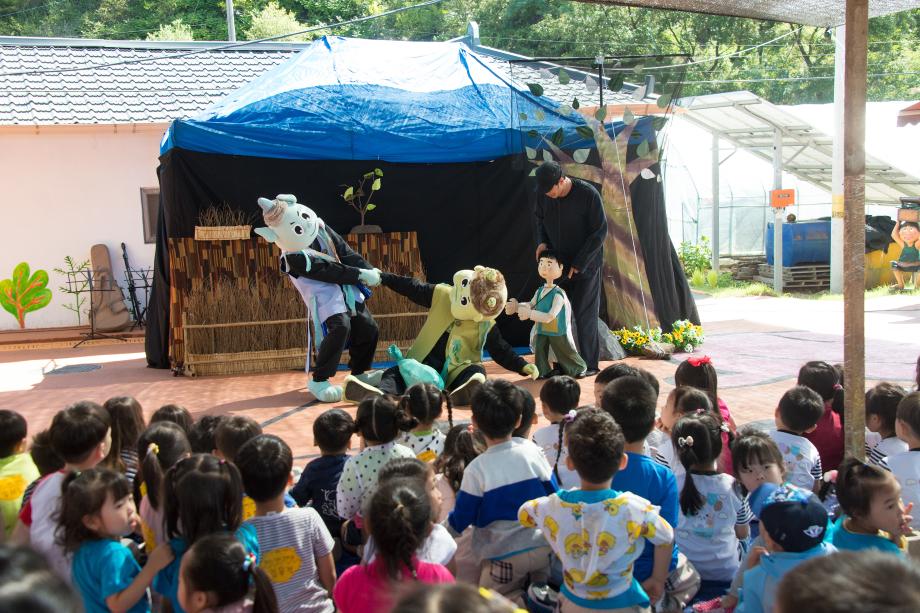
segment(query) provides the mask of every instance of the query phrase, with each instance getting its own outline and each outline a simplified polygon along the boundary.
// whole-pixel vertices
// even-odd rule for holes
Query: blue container
[[[795,266],[801,264],[828,264],[830,260],[830,250],[831,220],[824,221],[807,221],[782,224],[783,234],[782,254],[784,267]],[[773,223],[768,223],[765,241],[765,252],[767,264],[773,265],[774,255],[773,239],[774,233]]]

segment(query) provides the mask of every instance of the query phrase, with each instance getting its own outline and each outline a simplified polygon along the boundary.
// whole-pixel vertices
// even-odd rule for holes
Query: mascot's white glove
[[[518,303],[517,299],[512,298],[508,300],[505,306],[505,313],[508,315],[512,315],[516,313],[518,308]]]
[[[361,283],[369,287],[375,287],[380,285],[381,281],[381,275],[380,270],[375,268],[376,269],[360,269],[358,277]]]
[[[539,376],[539,371],[536,365],[531,363],[527,363],[523,369],[522,374],[529,376],[532,380],[536,380]]]
[[[527,321],[530,317],[531,311],[531,307],[529,303],[520,303],[517,308],[517,313],[521,321]]]

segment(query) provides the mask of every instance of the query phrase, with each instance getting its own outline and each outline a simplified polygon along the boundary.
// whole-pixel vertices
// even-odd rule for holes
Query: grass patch
[[[702,293],[714,298],[723,298],[753,296],[776,296],[772,286],[757,282],[732,281],[728,284],[714,288],[705,284],[701,285],[691,284],[691,289],[696,292]],[[796,293],[784,292],[782,297],[812,300],[843,301],[843,294],[833,294],[827,291],[812,293]],[[869,289],[865,293],[865,299],[894,295],[920,296],[920,289],[916,288],[909,289],[903,292],[897,292],[885,286]]]

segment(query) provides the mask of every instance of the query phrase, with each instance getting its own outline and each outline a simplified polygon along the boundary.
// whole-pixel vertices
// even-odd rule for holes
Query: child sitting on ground
[[[94,468],[80,472],[71,472],[64,480],[58,534],[60,544],[67,553],[73,555],[72,579],[82,595],[86,611],[129,611],[133,613],[142,613],[151,611],[146,592],[156,573],[174,560],[172,552],[166,545],[150,553],[143,570],[138,564],[131,550],[119,541],[134,532],[137,520],[131,484],[124,475],[109,469]]]
[[[26,451],[27,435],[27,422],[18,412],[0,409],[0,544],[10,537],[14,529],[26,488],[39,477],[39,471],[31,457]]]
[[[531,434],[533,427],[537,424],[536,405],[535,399],[528,389],[516,385],[516,388],[520,394],[522,399],[522,405],[521,424],[512,433],[512,438],[518,440],[524,441],[532,443]]]
[[[713,415],[704,413],[683,416],[673,427],[672,437],[679,459],[687,473],[680,495],[680,516],[676,532],[677,544],[699,573],[701,580],[699,600],[725,595],[740,565],[742,549],[739,542],[749,537],[749,524],[753,517],[749,506],[738,490],[733,476],[717,472],[716,465],[722,451],[721,426]]]
[[[902,488],[902,499],[913,509],[920,509],[920,392],[912,392],[903,398],[898,405],[896,427],[898,437],[907,443],[909,450],[897,454],[889,455],[885,460],[885,465],[893,474]],[[920,510],[912,515],[911,527],[915,530],[920,530]]]
[[[853,550],[876,549],[900,555],[906,554],[906,541],[904,536],[911,534],[910,523],[912,518],[901,501],[901,487],[890,472],[882,468],[862,462],[854,458],[847,458],[839,467],[836,482],[837,499],[843,514],[834,523],[831,542],[839,550]]]
[[[355,430],[354,421],[348,413],[341,409],[330,409],[319,415],[313,423],[314,444],[320,449],[321,455],[307,464],[298,482],[291,491],[291,495],[300,507],[310,505],[318,512],[338,547],[334,550],[337,572],[358,561],[357,557],[350,553],[339,554],[341,547],[341,530],[343,522],[336,509],[336,492],[345,464],[349,457],[347,453],[351,446],[351,439]]]
[[[798,385],[784,393],[774,414],[776,429],[770,431],[770,436],[776,443],[784,459],[787,479],[796,486],[815,491],[819,489],[823,478],[822,460],[817,448],[804,435],[813,431],[825,411],[824,403],[819,395],[809,387]]]
[[[614,475],[611,487],[616,491],[633,493],[659,508],[660,516],[672,526],[677,526],[679,518],[679,504],[677,484],[673,472],[643,454],[644,443],[655,422],[656,396],[654,390],[645,380],[635,376],[623,376],[606,385],[602,400],[602,409],[610,415],[621,428],[625,439],[626,466]],[[662,585],[656,585],[652,573],[655,555],[664,555],[664,550],[646,542],[640,555],[635,561],[633,575],[648,593],[654,604],[663,596],[660,608],[666,611],[683,609],[699,589],[700,579],[698,573],[675,543],[669,560],[667,581]]]
[[[217,415],[204,415],[194,422],[188,432],[188,439],[193,453],[212,453],[216,447],[215,436],[216,430],[225,417]]]
[[[160,545],[167,542],[164,517],[165,509],[163,483],[166,472],[178,462],[190,455],[190,445],[184,431],[175,422],[163,421],[151,424],[138,438],[138,455],[141,459],[139,476],[142,486],[137,489],[142,490],[139,508],[140,525],[147,552],[151,552]]]
[[[580,394],[580,385],[571,376],[561,375],[551,377],[544,382],[539,395],[543,415],[551,424],[535,431],[533,435],[533,441],[542,451],[547,461],[552,467],[554,477],[559,488],[566,489],[578,486],[578,478],[574,471],[568,469],[565,460],[567,452],[563,443],[565,425],[571,421],[570,412],[574,412],[578,405]]]
[[[399,442],[413,451],[417,458],[425,462],[434,462],[443,450],[445,436],[438,427],[437,420],[441,415],[443,411],[442,407],[446,404],[449,427],[453,426],[452,406],[449,394],[428,383],[419,383],[409,387],[400,400],[401,407],[420,422],[413,430],[401,436]]]
[[[766,547],[756,550],[749,563],[754,565],[744,573],[740,602],[735,613],[769,613],[773,611],[778,584],[784,576],[801,563],[813,558],[828,555],[835,551],[833,545],[824,542],[828,515],[821,502],[813,493],[785,482],[766,497],[760,512],[761,528]]]
[[[63,469],[65,464],[62,458],[52,449],[50,430],[45,429],[32,437],[29,453],[38,471],[40,476],[33,480],[25,489],[19,511],[27,505],[36,486],[47,476]]]
[[[444,566],[418,560],[416,553],[431,530],[432,511],[429,494],[416,479],[393,479],[375,490],[364,513],[370,533],[376,545],[376,556],[372,563],[353,566],[345,571],[334,587],[334,597],[339,613],[362,613],[374,611],[389,611],[397,593],[403,584],[414,581],[424,583],[452,583],[455,579]]]
[[[550,550],[538,531],[519,525],[517,510],[524,502],[553,492],[550,467],[540,450],[536,446],[511,439],[513,430],[520,425],[523,397],[514,385],[503,379],[486,380],[472,400],[472,423],[486,440],[487,450],[466,466],[454,509],[447,519],[454,536],[460,535],[470,525],[474,526],[472,548],[474,554],[482,563],[479,585],[497,591],[511,600],[520,602],[528,579],[545,581],[548,575]]]
[[[815,424],[815,428],[801,436],[812,442],[820,454],[823,470],[828,471],[835,470],[843,459],[844,449],[844,433],[842,421],[844,392],[841,379],[836,369],[825,361],[811,361],[802,366],[799,372],[797,385],[805,386],[815,391],[821,398],[824,405],[824,411]]]
[[[725,473],[724,466],[731,466],[730,449],[733,435],[729,426],[712,404],[707,393],[702,390],[692,387],[678,387],[671,390],[660,416],[659,425],[660,430],[668,435],[668,442],[660,445],[657,450],[660,456],[657,460],[663,458],[674,472],[679,488],[682,488],[685,474],[685,469],[679,460],[672,436],[673,427],[682,416],[693,414],[708,414],[714,417],[719,425],[722,443],[722,452],[717,463],[717,470]]]
[[[236,415],[222,419],[215,430],[214,438],[215,448],[211,451],[217,457],[234,463],[236,454],[244,444],[262,433],[262,428],[256,421],[249,417]]]
[[[35,550],[45,555],[54,571],[70,583],[71,575],[70,557],[63,549],[55,538],[61,499],[62,484],[69,472],[87,470],[94,467],[107,456],[110,443],[109,416],[99,404],[89,401],[81,401],[69,406],[55,415],[50,428],[52,447],[65,463],[64,469],[45,478],[35,489],[29,502],[22,508],[13,538],[14,542],[30,543]]]
[[[874,465],[882,466],[884,458],[891,455],[908,451],[908,444],[898,438],[896,432],[897,410],[898,405],[907,393],[901,386],[890,383],[882,382],[866,392],[865,403],[867,433],[866,438],[865,452],[867,460]]]
[[[280,611],[309,611],[317,613],[332,613],[334,609],[331,596],[336,576],[332,550],[334,542],[318,513],[311,507],[286,509],[284,502],[285,491],[292,485],[292,452],[286,443],[276,436],[263,434],[251,439],[240,448],[236,455],[236,464],[240,471],[244,489],[255,502],[255,515],[244,523],[254,526],[263,560],[262,566],[272,583]]]
[[[699,357],[690,357],[678,365],[674,375],[675,387],[690,386],[705,391],[709,397],[713,407],[717,408],[723,422],[727,424],[733,435],[738,431],[728,407],[718,395],[718,382],[717,373],[709,356],[704,355]],[[727,472],[731,472],[731,467],[725,467]]]
[[[108,457],[99,464],[125,474],[132,485],[139,468],[139,457],[137,451],[137,440],[146,427],[142,408],[137,400],[129,396],[119,396],[107,399],[103,406],[110,418],[112,442]]]
[[[177,424],[187,435],[191,431],[194,421],[189,411],[185,408],[179,405],[173,404],[166,404],[157,409],[152,415],[148,425],[159,422],[166,421]]]
[[[659,592],[649,596],[656,598],[661,595],[668,574],[673,536],[672,527],[658,514],[658,508],[635,494],[612,489],[611,480],[627,463],[622,432],[614,420],[601,409],[587,408],[580,411],[566,431],[569,451],[566,461],[579,476],[581,489],[562,491],[524,503],[519,510],[520,524],[533,529],[542,528],[544,537],[562,563],[564,580],[559,600],[559,610],[563,612],[603,609],[618,610],[649,606],[649,597],[632,574],[634,564],[647,540],[662,550],[656,556],[650,585]]]
[[[266,573],[257,563],[255,558],[233,535],[217,533],[203,537],[194,544],[182,559],[179,582],[179,602],[185,613],[278,613],[279,609],[272,585]]]

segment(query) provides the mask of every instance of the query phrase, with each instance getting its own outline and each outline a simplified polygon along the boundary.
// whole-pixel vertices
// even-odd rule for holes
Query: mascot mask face
[[[501,312],[507,300],[507,290],[503,276],[498,270],[477,265],[473,270],[459,270],[453,277],[453,287],[451,293],[451,315],[458,320],[479,322],[495,319]]]
[[[317,236],[321,221],[311,209],[304,205],[297,203],[295,195],[281,194],[273,200],[259,198],[258,203],[262,210],[264,220],[268,227],[255,228],[255,232],[269,242],[274,242],[285,252],[296,252],[306,249],[313,243]]]

